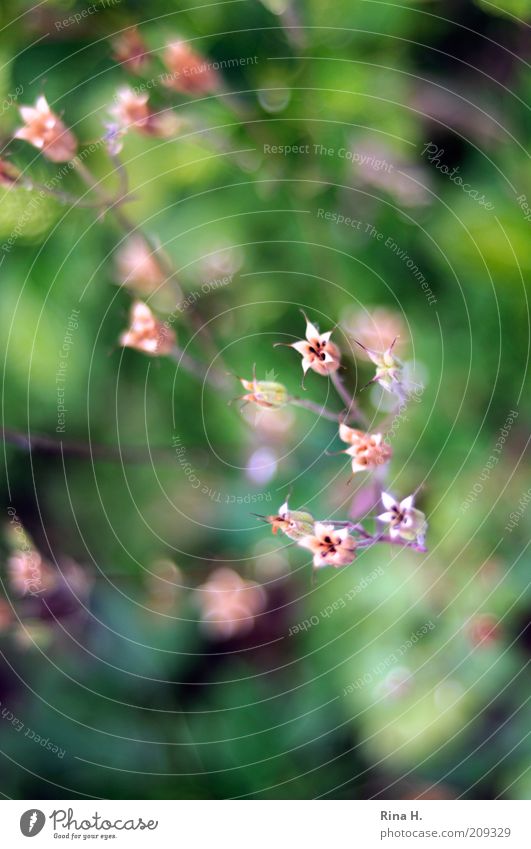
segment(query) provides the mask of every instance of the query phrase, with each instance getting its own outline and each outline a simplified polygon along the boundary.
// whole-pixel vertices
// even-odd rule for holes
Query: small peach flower
[[[353,473],[376,468],[389,460],[392,455],[392,449],[384,440],[383,434],[379,433],[370,434],[347,426],[342,422],[339,427],[339,438],[350,446],[344,451],[352,457],[352,469]]]
[[[130,347],[153,356],[164,356],[171,353],[176,341],[175,333],[170,327],[156,319],[149,307],[143,301],[135,301],[131,309],[130,328],[120,336],[120,344],[125,347]]]
[[[468,633],[474,645],[478,646],[480,645],[485,646],[489,644],[494,643],[500,638],[501,634],[500,622],[496,617],[489,613],[485,613],[475,616],[468,624]]]
[[[262,586],[252,581],[246,580],[230,568],[218,568],[210,575],[206,583],[197,588],[196,595],[201,612],[201,618],[203,626],[209,635],[218,639],[228,639],[246,633],[252,629],[255,619],[265,608],[266,594]]]
[[[402,539],[408,541],[416,541],[422,544],[427,527],[425,514],[414,507],[414,496],[410,495],[398,503],[389,493],[382,492],[381,499],[386,511],[377,517],[381,521],[390,524],[389,534],[392,539]]]
[[[290,510],[287,501],[279,508],[277,515],[273,515],[264,517],[267,522],[271,524],[273,534],[276,534],[279,530],[291,539],[295,540],[299,540],[312,534],[315,520],[310,513],[303,511],[296,511]]]
[[[70,161],[75,155],[77,148],[77,142],[74,136],[57,115],[51,111],[45,97],[41,95],[37,100],[34,107],[26,106],[21,106],[19,110],[25,125],[15,133],[15,138],[23,139],[42,151],[43,155],[51,161],[56,162]]]
[[[119,249],[116,256],[116,263],[117,277],[120,283],[126,286],[137,289],[144,294],[150,294],[160,287],[167,279],[155,255],[149,248],[141,237],[135,234],[127,239]]]
[[[309,368],[323,376],[336,371],[340,365],[340,352],[337,346],[330,341],[331,331],[324,333],[320,333],[317,327],[306,318],[306,339],[288,345],[296,350],[302,357],[302,367],[305,375]]]
[[[316,568],[329,565],[339,567],[352,563],[355,557],[356,541],[349,533],[348,528],[336,529],[334,525],[316,522],[313,528],[313,533],[298,540],[298,545],[309,550],[314,554],[313,563]]]
[[[259,407],[267,409],[279,409],[285,405],[288,401],[288,395],[286,387],[277,382],[268,380],[260,381],[256,380],[256,376],[254,376],[252,381],[242,378],[239,379],[245,389],[248,390],[248,394],[240,397],[246,403],[253,403]]]
[[[167,110],[156,113],[148,104],[149,96],[146,92],[138,94],[128,87],[123,87],[118,90],[116,97],[116,103],[109,111],[123,134],[129,130],[133,130],[146,135],[161,137],[169,137],[175,134],[179,128],[179,121],[173,113]]]
[[[148,49],[137,28],[131,27],[117,37],[113,42],[113,57],[134,73],[140,72],[149,61],[148,53]]]
[[[163,56],[163,60],[170,73],[167,77],[163,78],[163,83],[168,87],[185,94],[206,94],[220,88],[220,77],[212,67],[184,41],[177,40],[168,44]]]
[[[4,159],[0,159],[0,185],[4,187],[10,187],[18,181],[21,174],[20,170],[10,162]]]

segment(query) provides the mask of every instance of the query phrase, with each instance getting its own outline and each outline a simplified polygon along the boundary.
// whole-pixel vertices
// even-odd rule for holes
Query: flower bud
[[[402,362],[392,353],[398,338],[395,338],[391,345],[381,353],[367,348],[359,342],[357,343],[367,354],[370,359],[376,366],[376,373],[370,383],[378,383],[385,391],[396,394],[400,397],[404,396],[405,390],[403,382],[402,369]]]
[[[264,611],[266,603],[266,593],[263,587],[256,582],[244,579],[231,569],[223,567],[212,572],[207,581],[196,589],[195,594],[200,611],[203,628],[212,639],[228,639],[245,634],[253,628],[256,618]]]
[[[10,162],[4,159],[0,159],[0,186],[8,188],[17,182],[21,174],[20,170]]]
[[[266,516],[265,519],[272,527],[273,534],[276,534],[279,530],[291,539],[298,540],[308,535],[312,534],[315,520],[311,514],[305,511],[296,511],[290,510],[287,501],[279,508],[277,515]]]
[[[285,386],[279,383],[272,381],[257,381],[255,376],[252,381],[241,378],[239,378],[244,388],[249,391],[246,395],[242,396],[242,400],[253,403],[260,407],[268,409],[279,409],[285,405],[289,399],[287,390]]]

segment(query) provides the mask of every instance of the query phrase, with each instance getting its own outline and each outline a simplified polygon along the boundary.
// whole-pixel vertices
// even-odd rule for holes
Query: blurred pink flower
[[[345,331],[365,347],[356,349],[356,354],[361,358],[370,361],[370,357],[366,349],[377,351],[383,351],[389,348],[395,342],[394,350],[397,352],[405,347],[405,342],[408,336],[406,325],[399,312],[382,307],[378,307],[369,311],[359,310],[347,313],[342,322]]]
[[[13,590],[20,595],[36,595],[49,592],[56,586],[57,576],[50,564],[46,562],[35,549],[17,550],[9,557],[7,565],[10,583]]]
[[[180,126],[179,120],[171,111],[167,110],[156,112],[148,105],[149,95],[145,93],[135,93],[130,87],[122,87],[117,92],[115,105],[110,108],[109,112],[117,123],[122,133],[132,130],[147,135],[162,137],[170,137],[176,134]]]
[[[37,100],[34,107],[26,106],[21,106],[19,110],[25,125],[16,131],[15,138],[24,140],[41,150],[44,156],[51,161],[56,162],[70,161],[75,155],[77,148],[77,142],[74,136],[65,126],[61,120],[50,108],[45,98],[42,94]]]
[[[227,639],[246,633],[253,628],[256,616],[265,609],[266,593],[262,586],[255,582],[243,579],[240,575],[231,569],[223,567],[212,572],[207,582],[196,589],[196,596],[201,613],[201,620],[204,628],[209,635],[217,639]]]
[[[113,40],[113,56],[115,60],[121,63],[134,73],[141,72],[145,66],[149,61],[148,48],[138,30],[137,27],[133,26],[122,33]]]
[[[152,356],[165,356],[171,353],[175,345],[176,338],[173,329],[156,319],[148,305],[141,301],[135,301],[131,307],[130,324],[129,329],[120,335],[120,344],[124,347],[130,347]]]
[[[116,256],[116,264],[117,278],[120,284],[134,288],[145,294],[151,294],[165,282],[166,277],[155,255],[146,244],[143,238],[137,235],[131,235],[118,250]]]
[[[176,40],[169,43],[163,55],[163,61],[170,74],[162,80],[166,86],[182,93],[191,94],[206,94],[217,90],[220,86],[220,77],[207,61],[184,41]]]

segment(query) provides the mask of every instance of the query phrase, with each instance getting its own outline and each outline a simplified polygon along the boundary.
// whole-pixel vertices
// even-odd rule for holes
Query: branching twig
[[[46,454],[62,454],[77,457],[113,462],[142,463],[151,463],[152,459],[163,461],[167,463],[169,458],[173,456],[171,451],[163,448],[150,449],[138,446],[121,448],[116,446],[61,440],[42,434],[32,434],[24,433],[15,429],[2,427],[2,436],[4,441],[21,450]]]
[[[343,383],[337,372],[331,372],[330,377],[331,381],[346,407],[346,419],[349,420],[355,419],[366,427],[367,424],[367,420],[354,398],[350,394]]]

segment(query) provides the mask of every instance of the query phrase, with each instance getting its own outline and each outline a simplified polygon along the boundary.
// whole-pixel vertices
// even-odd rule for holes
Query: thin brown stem
[[[229,387],[229,382],[226,376],[218,370],[212,367],[208,368],[185,351],[176,345],[169,357],[190,374],[204,382],[208,383],[217,389],[225,389]]]
[[[325,419],[339,423],[342,414],[328,410],[327,408],[309,400],[296,397],[290,397],[288,402],[294,405],[308,410]]]
[[[344,385],[337,371],[330,373],[330,379],[336,390],[346,407],[346,416],[347,420],[354,419],[366,426],[367,424],[367,420],[354,398],[350,394]]]

